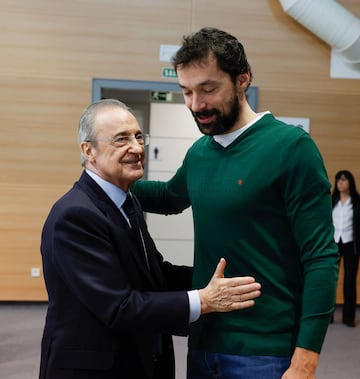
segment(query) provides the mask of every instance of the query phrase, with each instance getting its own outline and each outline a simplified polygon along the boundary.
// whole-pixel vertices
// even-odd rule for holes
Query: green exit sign
[[[172,92],[168,92],[152,91],[151,94],[151,100],[154,101],[166,102],[170,102],[173,100],[172,96]]]
[[[177,78],[177,74],[174,68],[163,68],[162,71],[162,78],[172,78],[176,79]]]

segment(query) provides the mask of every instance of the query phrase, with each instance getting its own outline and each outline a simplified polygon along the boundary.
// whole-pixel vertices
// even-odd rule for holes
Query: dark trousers
[[[338,244],[339,253],[343,261],[344,274],[343,289],[344,305],[343,303],[342,319],[343,323],[347,324],[355,322],[356,298],[356,284],[357,275],[359,264],[359,257],[354,253],[354,249],[353,242],[346,243],[342,243],[341,238]]]
[[[156,363],[154,372],[153,379],[174,379],[175,377],[175,366],[173,362],[174,357],[166,357],[166,355],[161,355],[156,358]]]

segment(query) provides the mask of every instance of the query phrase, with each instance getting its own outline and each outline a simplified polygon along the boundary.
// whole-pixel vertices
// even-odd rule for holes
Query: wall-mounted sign
[[[159,56],[160,61],[169,62],[170,62],[172,58],[177,51],[180,47],[179,45],[160,45],[160,58]]]
[[[177,74],[174,68],[162,68],[162,78],[172,78],[176,79],[177,78]]]
[[[151,94],[151,100],[154,101],[160,101],[171,102],[173,99],[172,92],[165,91],[167,92],[161,91],[152,91]]]

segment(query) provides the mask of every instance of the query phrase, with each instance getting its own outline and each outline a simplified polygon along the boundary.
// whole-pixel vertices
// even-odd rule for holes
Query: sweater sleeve
[[[338,272],[339,253],[333,238],[334,233],[332,220],[330,186],[321,156],[315,144],[309,136],[304,134],[297,142],[291,153],[291,157],[288,161],[289,165],[284,183],[284,195],[288,216],[293,229],[294,235],[300,251],[300,259],[303,268],[304,284],[302,303],[302,315],[300,321],[298,337],[296,346],[311,350],[316,352],[320,352],[331,316],[334,310]]]
[[[168,215],[181,213],[182,211],[190,206],[190,202],[187,194],[186,183],[183,167],[182,165],[170,180],[165,182],[165,181],[142,180],[135,182],[131,188],[139,200],[144,211],[148,212]]]

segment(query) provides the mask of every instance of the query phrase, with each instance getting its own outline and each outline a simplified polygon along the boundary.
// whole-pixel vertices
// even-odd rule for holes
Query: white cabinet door
[[[158,137],[197,139],[201,134],[199,131],[191,113],[184,104],[168,103],[152,103],[150,106],[150,130],[151,136]]]
[[[147,160],[148,176],[149,180],[167,180],[174,174],[176,170],[181,164],[187,150],[197,138],[201,135],[191,114],[184,104],[162,103],[152,103],[150,107],[150,144],[148,148]],[[166,259],[176,264],[180,264],[193,265],[193,222],[191,209],[189,208],[179,215],[166,216],[147,213],[146,217],[149,230],[159,250]]]

